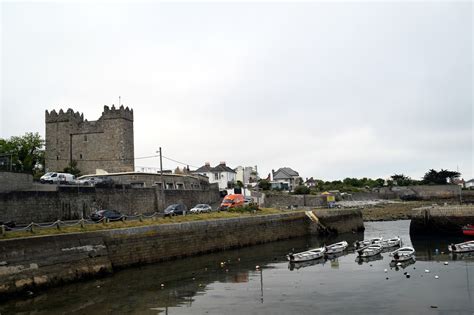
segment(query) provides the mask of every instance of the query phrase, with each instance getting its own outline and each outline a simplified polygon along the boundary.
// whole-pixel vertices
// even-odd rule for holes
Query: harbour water
[[[315,237],[300,238],[192,257],[121,271],[109,277],[72,284],[50,289],[41,293],[31,292],[29,297],[15,299],[0,304],[0,314],[220,314],[339,314],[349,312],[353,314],[474,314],[474,255],[449,255],[447,249],[448,243],[464,241],[463,238],[409,237],[409,221],[390,221],[385,222],[365,222],[366,229],[364,233],[343,235],[328,239],[319,239]],[[291,250],[298,251],[344,240],[351,244],[355,241],[379,236],[386,237],[400,236],[405,246],[414,246],[416,253],[416,262],[403,266],[390,265],[390,258],[386,252],[370,261],[360,262],[353,250],[333,260],[317,260],[301,264],[289,264],[284,256]]]

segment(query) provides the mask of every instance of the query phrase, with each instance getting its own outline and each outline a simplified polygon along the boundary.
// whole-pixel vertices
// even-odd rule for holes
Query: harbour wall
[[[234,248],[319,233],[321,227],[307,218],[304,212],[291,212],[279,214],[168,224],[82,233],[66,234],[0,240],[0,296],[5,298],[29,290],[34,290],[109,273],[129,266],[153,263],[197,254]],[[326,229],[339,233],[351,232],[363,229],[362,216],[360,210],[319,210],[314,212]]]
[[[472,224],[474,221],[474,205],[459,205],[457,206],[432,206],[413,209],[411,218],[410,231],[411,234],[438,234],[442,233],[445,234],[462,235],[461,227],[467,224]]]
[[[219,202],[221,198],[217,189],[179,190],[162,190],[153,187],[147,188],[104,188],[73,186],[59,186],[55,191],[15,191],[0,193],[0,222],[14,221],[18,224],[28,224],[32,222],[49,222],[57,220],[73,220],[89,216],[94,209],[113,209],[127,215],[151,213],[163,211],[166,206],[175,203],[184,203],[189,209],[198,203],[207,203],[211,204]]]

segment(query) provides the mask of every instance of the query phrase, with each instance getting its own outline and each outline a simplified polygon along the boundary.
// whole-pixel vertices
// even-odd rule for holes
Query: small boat
[[[401,246],[401,239],[399,237],[395,237],[390,239],[384,240],[383,240],[379,243],[385,248],[389,248],[399,246]]]
[[[467,225],[462,227],[462,231],[464,235],[470,236],[474,236],[474,225],[470,224]]]
[[[326,251],[324,247],[313,249],[307,251],[296,253],[291,253],[287,255],[287,259],[291,262],[300,262],[307,261],[324,257],[324,255]]]
[[[453,253],[464,253],[474,251],[474,241],[469,241],[465,242],[456,244],[452,244],[448,246],[449,251],[450,251]]]
[[[329,255],[338,253],[342,252],[348,247],[348,243],[346,241],[343,241],[336,243],[326,246],[326,254]]]
[[[383,238],[381,237],[375,237],[377,238],[373,238],[366,240],[360,241],[356,241],[354,244],[354,246],[356,250],[367,246],[372,244],[376,244],[382,242],[383,240]]]
[[[393,261],[401,262],[402,261],[406,261],[414,258],[415,256],[415,252],[414,248],[410,247],[403,247],[390,253],[389,256],[393,257]]]
[[[383,249],[382,245],[378,244],[372,244],[358,250],[359,257],[365,258],[363,257],[369,257],[374,256],[381,253]]]

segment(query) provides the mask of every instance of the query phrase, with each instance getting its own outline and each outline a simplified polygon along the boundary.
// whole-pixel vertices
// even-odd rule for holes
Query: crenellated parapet
[[[104,105],[104,110],[100,119],[125,119],[131,121],[133,121],[133,109],[129,109],[129,107],[124,107],[122,104],[119,108],[115,108],[114,104],[110,109],[109,106]]]
[[[67,122],[72,122],[81,123],[84,121],[84,117],[82,113],[76,112],[74,112],[70,107],[65,113],[61,108],[58,113],[53,109],[51,112],[45,111],[45,119],[46,123]]]

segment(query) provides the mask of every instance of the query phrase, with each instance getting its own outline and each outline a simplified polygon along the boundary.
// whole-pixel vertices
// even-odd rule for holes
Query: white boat
[[[456,244],[452,244],[448,246],[449,251],[453,253],[464,253],[474,251],[474,241],[469,241],[465,242]]]
[[[348,247],[348,243],[346,241],[343,241],[336,243],[326,246],[326,254],[329,255],[338,253],[342,252]]]
[[[291,262],[300,262],[307,261],[324,257],[324,255],[326,251],[324,247],[320,247],[322,248],[317,248],[302,252],[296,253],[291,253],[287,255],[287,259]]]
[[[372,244],[358,250],[359,257],[365,258],[363,257],[369,257],[374,256],[381,253],[383,249],[382,245],[378,244]]]
[[[383,240],[379,243],[385,248],[389,248],[392,247],[401,246],[401,239],[398,237],[393,237],[395,238],[385,239],[387,240]]]
[[[389,256],[393,257],[393,260],[396,261],[406,261],[415,258],[415,252],[414,248],[410,247],[401,247],[401,248],[390,253]]]
[[[383,238],[381,237],[375,237],[377,238],[373,238],[366,240],[360,241],[356,241],[354,244],[354,246],[356,250],[367,246],[373,244],[377,244],[383,241]]]

